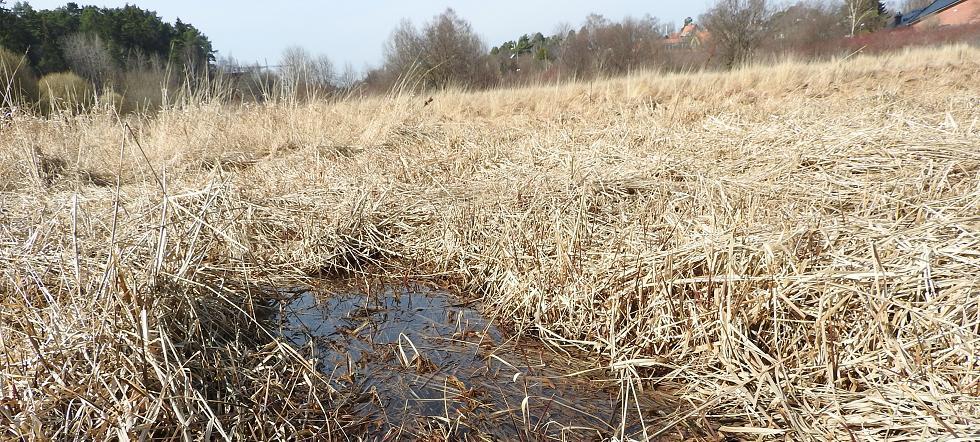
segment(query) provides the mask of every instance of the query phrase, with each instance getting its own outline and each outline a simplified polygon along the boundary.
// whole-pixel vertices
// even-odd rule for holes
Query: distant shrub
[[[917,46],[938,46],[950,44],[961,43],[980,45],[980,24],[972,24],[959,26],[903,28],[886,30],[868,34],[863,34],[853,37],[846,37],[799,46],[795,48],[793,52],[805,56],[813,57],[840,56],[858,52],[872,54],[889,52]]]
[[[128,69],[121,73],[121,81],[116,89],[122,94],[124,101],[123,106],[129,111],[137,111],[151,114],[171,104],[172,94],[180,88],[179,78],[172,75],[163,61],[155,57],[142,54],[137,54],[130,56],[127,62]]]
[[[967,25],[935,27],[925,26],[914,28],[906,28],[860,36],[845,42],[842,46],[852,51],[860,51],[874,53],[881,53],[913,46],[938,46],[962,42],[975,44],[980,42],[980,24],[971,24]]]
[[[93,103],[94,97],[90,83],[86,80],[71,72],[52,73],[43,77],[38,84],[42,109],[46,111],[67,110],[75,112],[86,109]]]
[[[0,47],[0,106],[11,106],[18,103],[33,102],[37,97],[37,82],[25,57]]]

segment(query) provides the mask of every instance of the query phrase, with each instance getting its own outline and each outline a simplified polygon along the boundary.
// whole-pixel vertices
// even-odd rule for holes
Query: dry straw
[[[475,93],[445,92],[432,96],[396,96],[303,104],[229,105],[201,102],[162,111],[150,120],[92,113],[43,119],[19,115],[0,124],[0,420],[4,438],[248,437],[261,439],[359,433],[358,416],[348,412],[359,395],[318,372],[307,354],[285,345],[266,330],[263,320],[275,312],[270,287],[295,285],[313,271],[325,276],[364,272],[452,281],[466,294],[480,295],[495,321],[544,340],[559,350],[574,348],[620,375],[625,402],[619,428],[640,428],[634,439],[723,435],[747,438],[901,440],[975,436],[980,423],[980,82],[980,50],[956,46],[820,63],[787,62],[724,73],[646,74],[598,82]],[[674,398],[664,412],[638,416],[644,401],[665,395]]]

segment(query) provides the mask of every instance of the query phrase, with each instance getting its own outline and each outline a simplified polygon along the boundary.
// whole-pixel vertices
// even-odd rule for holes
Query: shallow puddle
[[[481,436],[510,439],[538,439],[543,435],[572,440],[602,439],[611,436],[619,426],[621,409],[617,389],[607,373],[567,376],[586,368],[530,339],[515,340],[487,320],[477,309],[458,303],[448,292],[419,286],[386,286],[370,294],[354,290],[297,292],[283,308],[279,318],[280,332],[299,348],[303,354],[317,360],[319,368],[347,390],[359,395],[357,412],[370,422],[368,432],[400,438],[443,434],[453,438]]]

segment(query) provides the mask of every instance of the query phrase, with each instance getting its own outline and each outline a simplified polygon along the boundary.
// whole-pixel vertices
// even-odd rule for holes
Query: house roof
[[[908,26],[928,17],[929,16],[942,11],[965,1],[967,0],[937,0],[924,8],[913,10],[902,15],[901,20],[898,24],[900,26]]]
[[[695,23],[690,23],[683,27],[679,34],[680,37],[686,37],[693,34],[693,33],[697,31],[698,27]]]
[[[680,31],[668,35],[665,42],[669,45],[683,44],[694,38],[702,38],[704,33],[705,32],[700,30],[698,24],[690,23],[683,27]]]

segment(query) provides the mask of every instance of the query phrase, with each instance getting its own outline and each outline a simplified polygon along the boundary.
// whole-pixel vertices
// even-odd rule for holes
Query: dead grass
[[[328,103],[233,106],[206,103],[121,122],[109,113],[36,118],[17,114],[0,129],[0,327],[3,437],[241,437],[261,439],[358,433],[357,418],[344,412],[355,398],[336,389],[303,358],[264,330],[270,286],[290,285],[306,275],[367,272],[446,279],[481,297],[499,322],[561,347],[579,347],[619,374],[627,402],[667,393],[686,405],[657,416],[639,416],[628,407],[620,425],[645,427],[635,438],[724,435],[746,438],[897,440],[975,436],[980,414],[980,130],[980,50],[958,46],[812,64],[791,61],[732,72],[661,76],[653,73],[600,82],[471,93],[448,92],[429,97],[399,96]],[[58,159],[59,174],[47,174],[37,158]]]

